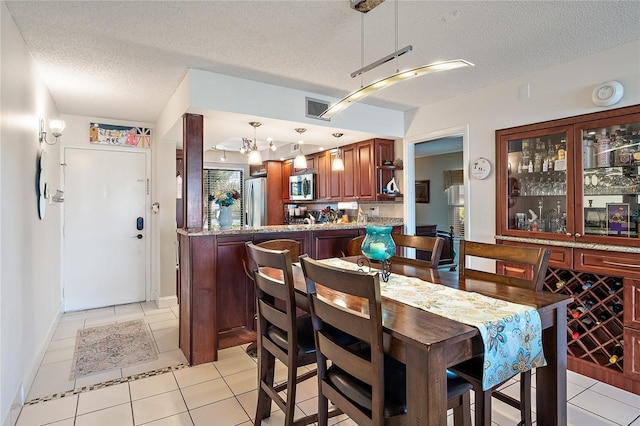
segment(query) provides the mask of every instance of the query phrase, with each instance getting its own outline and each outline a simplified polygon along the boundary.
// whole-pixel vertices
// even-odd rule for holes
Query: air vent
[[[325,101],[310,98],[306,97],[305,99],[306,109],[306,117],[318,119],[325,121],[329,121],[329,119],[321,118],[318,116],[328,109],[329,103]]]
[[[292,143],[291,146],[291,153],[298,153],[300,149],[300,144],[298,143]]]

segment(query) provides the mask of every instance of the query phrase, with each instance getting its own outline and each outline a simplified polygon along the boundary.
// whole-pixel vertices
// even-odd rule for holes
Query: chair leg
[[[259,376],[258,389],[257,404],[254,425],[256,426],[260,426],[263,419],[270,417],[272,399],[264,390],[263,383],[268,386],[272,386],[274,382],[275,364],[275,357],[267,351],[259,347],[258,368]]]
[[[526,371],[528,372],[521,373],[520,380],[520,400],[521,424],[525,426],[532,426],[532,415],[531,392],[531,371]]]
[[[286,408],[285,417],[285,426],[291,426],[294,422],[295,409],[296,403],[295,401],[297,384],[297,367],[294,362],[293,365],[287,366],[287,374],[288,378],[287,385]]]
[[[491,412],[492,406],[491,399],[492,397],[490,392],[484,392],[480,385],[477,390],[474,387],[475,395],[475,426],[487,425],[491,425]]]
[[[453,408],[454,426],[471,426],[470,401],[470,392],[467,392],[459,397],[459,405]]]
[[[328,400],[322,393],[321,388],[322,384],[321,380],[317,380],[319,381],[318,404],[318,426],[328,426]]]

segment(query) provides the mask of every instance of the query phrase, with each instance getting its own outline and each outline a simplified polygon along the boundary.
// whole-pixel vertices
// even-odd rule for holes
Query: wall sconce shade
[[[49,120],[49,127],[51,132],[55,139],[54,143],[47,140],[47,133],[44,128],[44,119],[40,117],[39,124],[39,142],[43,144],[43,142],[49,145],[53,145],[58,142],[58,139],[62,134],[65,128],[65,122],[62,120],[53,119],[55,120]]]
[[[361,88],[347,96],[331,106],[318,116],[321,118],[330,119],[337,113],[345,109],[352,104],[368,96],[377,91],[403,81],[420,76],[436,72],[471,66],[475,65],[463,59],[457,59],[446,61],[438,62],[397,73]]]

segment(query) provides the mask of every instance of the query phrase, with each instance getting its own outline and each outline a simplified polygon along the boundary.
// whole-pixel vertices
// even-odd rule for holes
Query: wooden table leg
[[[542,368],[538,368],[536,372],[536,407],[537,425],[544,426],[556,425],[567,426],[567,352],[566,309],[563,304],[561,311],[555,310],[554,326],[543,330],[543,348],[548,365]]]
[[[430,347],[427,350],[407,344],[406,351],[407,381],[407,425],[440,426],[447,424],[447,395],[445,354],[443,350]]]

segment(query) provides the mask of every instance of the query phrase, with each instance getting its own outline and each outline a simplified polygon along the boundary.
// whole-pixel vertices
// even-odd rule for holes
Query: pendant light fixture
[[[403,55],[412,51],[412,46],[409,45],[402,49],[398,49],[398,0],[395,0],[395,52],[380,59],[364,67],[364,14],[382,2],[375,2],[372,6],[362,10],[355,8],[354,9],[362,13],[361,18],[361,61],[362,67],[350,74],[352,78],[359,76],[391,60],[396,59],[396,73],[392,75],[374,82],[364,87],[361,78],[361,87],[328,108],[317,117],[329,120],[337,113],[345,109],[352,104],[380,90],[400,82],[424,75],[447,70],[470,66],[474,66],[474,64],[463,59],[459,59],[435,62],[427,65],[399,72],[398,58]]]
[[[335,133],[331,134],[336,138],[336,148],[337,152],[336,156],[333,160],[332,162],[331,169],[333,171],[344,171],[344,163],[341,157],[338,142],[339,138],[343,136],[343,133]]]
[[[260,122],[249,122],[249,126],[250,124],[254,129],[254,136],[253,145],[250,149],[248,153],[248,160],[249,164],[254,165],[258,165],[262,163],[262,158],[260,153],[257,147],[256,138],[256,128],[262,125]]]
[[[302,149],[302,146],[305,142],[301,139],[298,141],[299,147],[299,151],[298,155],[294,159],[294,168],[301,169],[307,169],[307,161]],[[301,135],[307,130],[305,128],[296,128],[295,130],[299,135],[300,139]]]

